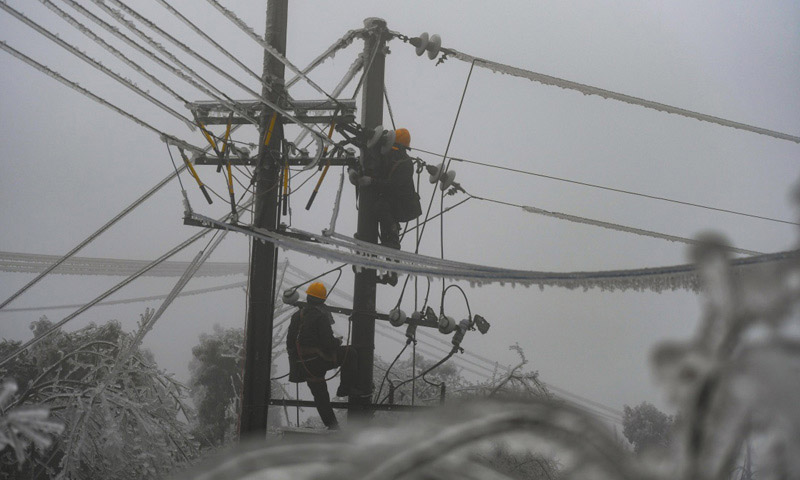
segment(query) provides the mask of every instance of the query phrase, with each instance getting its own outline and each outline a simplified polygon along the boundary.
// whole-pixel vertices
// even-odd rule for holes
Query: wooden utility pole
[[[270,378],[272,351],[272,339],[277,256],[279,250],[272,244],[253,241],[252,246],[248,290],[248,308],[245,329],[245,355],[241,412],[239,430],[240,439],[246,436],[265,437],[267,426],[268,403],[270,399]],[[269,145],[264,145],[273,111],[264,107],[260,118],[258,161],[256,169],[256,187],[253,226],[275,231],[278,226],[278,190],[275,186],[279,177],[279,163],[274,160],[280,157],[280,150],[284,136],[282,123],[279,116],[270,137]],[[288,0],[267,0],[266,41],[281,53],[285,55],[288,6]],[[283,91],[284,65],[265,51],[262,77],[272,89],[262,88],[262,95],[276,104]]]
[[[352,341],[358,352],[358,364],[357,389],[368,392],[373,388],[373,376],[375,321],[376,299],[376,271],[371,269],[363,269],[355,275],[354,287]],[[388,35],[385,21],[378,18],[367,18],[364,22],[366,28],[372,30],[372,34],[365,39],[364,55],[367,69],[363,80],[361,124],[364,129],[369,130],[383,123],[384,68],[386,43]],[[378,243],[378,223],[375,205],[377,198],[373,188],[364,188],[359,191],[357,230],[357,239],[373,243]],[[351,405],[347,412],[350,417],[367,417],[371,415],[371,396],[349,397]],[[366,149],[361,152],[361,164],[366,175],[373,175],[376,158],[372,158],[370,152]]]

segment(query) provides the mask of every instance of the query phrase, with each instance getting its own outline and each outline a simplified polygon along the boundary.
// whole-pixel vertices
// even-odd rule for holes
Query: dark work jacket
[[[377,166],[376,177],[376,185],[379,189],[378,196],[386,201],[390,207],[392,215],[397,222],[405,222],[415,219],[422,214],[419,197],[414,184],[414,167],[413,162],[404,149],[390,151]]]
[[[323,304],[317,305],[306,305],[292,316],[287,335],[287,348],[290,369],[289,380],[296,383],[308,380],[309,373],[301,362],[327,357],[333,357],[339,344],[333,334],[331,325],[333,321],[331,314]]]

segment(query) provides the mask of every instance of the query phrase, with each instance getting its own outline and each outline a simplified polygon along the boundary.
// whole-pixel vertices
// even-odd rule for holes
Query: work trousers
[[[340,374],[340,384],[337,390],[337,396],[347,396],[355,393],[354,388],[356,384],[357,368],[357,356],[356,349],[351,346],[339,346],[336,351],[336,361],[326,361],[320,357],[316,357],[304,361],[305,367],[311,375],[306,382],[313,396],[317,410],[323,423],[329,428],[337,428],[338,422],[332,408],[325,375],[328,371],[341,367]]]
[[[400,224],[396,220],[392,212],[391,205],[387,198],[381,196],[375,205],[379,227],[379,236],[381,245],[398,250],[401,248],[400,239]]]

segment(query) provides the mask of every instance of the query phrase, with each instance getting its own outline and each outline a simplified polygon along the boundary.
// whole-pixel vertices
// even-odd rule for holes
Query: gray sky
[[[790,134],[800,134],[800,6],[795,2],[666,1],[662,2],[394,2],[290,2],[287,58],[302,67],[349,29],[361,27],[365,16],[384,17],[389,27],[412,37],[424,31],[441,34],[444,46],[530,70]],[[506,76],[475,68],[449,153],[454,156],[617,188],[789,220],[797,218],[789,194],[797,178],[799,145]],[[4,53],[0,58],[0,127],[4,157],[0,186],[0,251],[63,254],[172,170],[172,165],[158,137]],[[648,373],[647,353],[658,340],[691,335],[699,314],[700,298],[687,291],[655,293],[582,291],[493,286],[467,290],[473,313],[482,313],[493,325],[488,335],[468,334],[464,348],[507,364],[517,360],[507,346],[518,342],[544,380],[616,408],[646,400],[665,406]],[[445,216],[444,255],[462,261],[543,271],[583,271],[652,267],[686,262],[686,246],[537,216],[514,208],[471,201]],[[458,180],[473,194],[685,237],[710,229],[724,233],[735,246],[767,253],[794,248],[796,235],[792,226],[623,195],[454,162]],[[386,86],[397,123],[411,130],[413,147],[444,152],[470,65],[451,59],[439,66],[396,39],[387,58]],[[240,290],[177,300],[146,340],[162,366],[185,379],[192,344],[214,324],[242,326],[246,299]],[[4,13],[0,15],[2,40],[153,124],[199,146],[203,138]],[[172,184],[79,255],[151,260],[197,230],[182,224],[180,191]],[[170,2],[258,72],[261,68],[261,48],[203,1],[176,0]],[[16,0],[9,3],[179,110],[180,105],[36,2]],[[11,306],[33,306],[87,301],[121,279],[56,276],[46,279]],[[311,184],[296,194],[292,224],[316,232],[327,226],[339,172],[332,171],[310,213],[303,209]],[[151,1],[131,4],[257,90],[257,85]],[[331,90],[363,46],[359,40],[309,76]],[[116,317],[131,329],[144,305],[94,308],[73,322],[70,329]],[[24,339],[30,335],[26,325],[40,315],[0,313],[0,337]],[[223,2],[263,34],[265,1]],[[166,293],[175,279],[143,279],[113,298]],[[231,234],[211,260],[247,261],[247,240]],[[222,200],[208,207],[195,187],[184,177],[195,210],[214,217],[226,213]],[[354,195],[347,187],[338,230],[347,235],[355,230]],[[205,97],[158,68],[131,54],[190,100]],[[30,279],[30,275],[2,273],[0,294],[4,299]],[[426,229],[422,253],[439,255],[439,221]],[[235,99],[249,98],[234,86],[200,67],[196,69]],[[290,260],[308,271],[323,272],[329,265],[289,253]],[[400,288],[379,287],[379,304],[385,311],[395,303]],[[377,337],[377,353],[390,361],[401,346]],[[459,318],[467,314],[461,297],[447,296],[447,312]],[[220,193],[225,190],[211,167],[199,171]],[[193,279],[188,289],[241,279]],[[314,90],[300,85],[291,92],[297,98],[318,98]],[[339,288],[351,293],[352,274],[346,271]],[[254,132],[241,130],[234,138],[252,142]],[[421,195],[426,206],[431,187],[425,183]],[[71,311],[47,312],[56,321]],[[435,281],[431,297],[438,299],[441,283]],[[406,296],[405,311],[413,309],[413,296]],[[200,243],[181,257],[190,258],[200,247]],[[102,37],[119,47],[120,43],[103,32]]]

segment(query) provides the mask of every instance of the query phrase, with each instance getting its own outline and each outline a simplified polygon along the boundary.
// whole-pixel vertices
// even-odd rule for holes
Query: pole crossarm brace
[[[280,101],[280,107],[287,112],[292,114],[296,119],[304,123],[330,124],[333,119],[333,114],[336,109],[341,108],[336,117],[351,116],[355,115],[356,105],[355,99],[338,99],[339,105],[330,100],[302,100]],[[215,101],[194,101],[187,105],[194,115],[203,123],[207,125],[226,125],[231,111],[225,104]],[[250,116],[259,116],[264,108],[270,109],[262,101],[243,100],[234,102],[239,108]],[[240,115],[234,114],[231,124],[243,124],[252,123]],[[294,120],[287,117],[288,122]]]

